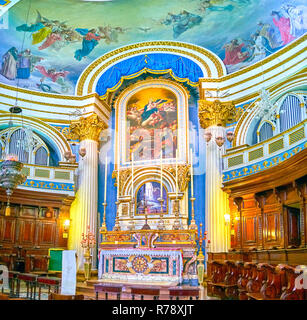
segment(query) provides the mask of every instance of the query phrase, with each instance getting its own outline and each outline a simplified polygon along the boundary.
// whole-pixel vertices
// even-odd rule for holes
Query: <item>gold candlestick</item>
[[[160,219],[158,223],[158,229],[161,230],[165,230],[165,227],[163,217],[163,206],[164,200],[162,197],[157,200],[160,202],[161,210],[160,215]]]
[[[144,207],[145,223],[142,228],[142,230],[149,230],[151,229],[149,225],[148,224],[148,220],[147,222],[148,216],[148,211],[147,202],[145,201]]]
[[[130,230],[134,230],[135,227],[133,219],[133,207],[134,201],[132,197],[130,204],[130,220],[128,228]]]
[[[191,219],[189,227],[190,230],[196,230],[198,229],[196,223],[195,219],[194,202],[197,199],[193,197],[190,198],[191,204]]]
[[[119,206],[120,202],[119,201],[115,202],[115,203],[117,207],[116,215],[115,224],[113,228],[113,231],[121,231],[120,225],[119,222]]]
[[[104,232],[108,231],[107,230],[106,223],[106,208],[107,204],[105,201],[103,204],[104,209],[103,218],[103,222],[101,227],[101,231]]]
[[[198,263],[197,267],[197,271],[198,279],[200,285],[203,286],[203,284],[205,273],[205,266],[203,262],[205,257],[204,256],[202,249],[203,238],[202,229],[202,223],[200,223],[200,227],[199,242],[199,248],[200,246],[199,252],[197,258]]]
[[[181,228],[179,217],[180,209],[179,204],[179,200],[176,196],[176,199],[174,201],[175,220],[173,226],[173,230],[180,230]]]

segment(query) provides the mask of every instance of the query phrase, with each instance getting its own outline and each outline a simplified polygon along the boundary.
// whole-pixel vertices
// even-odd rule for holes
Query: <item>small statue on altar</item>
[[[84,260],[84,269],[85,281],[89,280],[91,276],[92,259],[91,250],[91,249],[95,247],[96,243],[95,237],[93,233],[91,232],[90,231],[90,226],[88,226],[87,229],[87,234],[82,233],[81,247],[85,249]]]

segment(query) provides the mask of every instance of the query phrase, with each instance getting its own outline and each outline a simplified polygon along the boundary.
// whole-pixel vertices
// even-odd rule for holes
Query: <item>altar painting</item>
[[[177,142],[177,98],[171,91],[163,88],[147,88],[138,92],[131,97],[127,104],[126,120],[127,122],[127,150],[126,161],[132,161],[132,153],[134,153],[134,160],[153,160],[160,159],[161,153],[163,158],[174,158],[176,154]]]
[[[137,199],[136,214],[140,214],[144,215],[145,213],[145,206],[147,209],[147,214],[157,214],[161,213],[161,206],[160,201],[157,200],[160,198],[160,183],[156,182],[147,182],[144,184],[138,189],[137,194]],[[163,190],[162,195],[164,201],[163,203],[162,210],[163,208],[163,213],[167,213],[167,194],[165,189],[163,186]]]

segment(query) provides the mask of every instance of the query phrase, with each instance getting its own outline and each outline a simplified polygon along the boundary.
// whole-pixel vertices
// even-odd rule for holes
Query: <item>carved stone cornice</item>
[[[190,179],[190,165],[182,164],[180,165],[178,165],[178,186],[179,192],[184,192],[188,186]],[[163,170],[170,173],[173,177],[175,181],[176,179],[176,169],[175,165],[169,165],[163,167]]]
[[[199,111],[198,113],[201,127],[205,129],[213,125],[217,126],[221,126],[225,127],[227,123],[232,123],[238,121],[243,111],[242,108],[236,108],[233,102],[221,102],[220,100],[210,101],[203,99],[198,101],[199,107]]]
[[[80,140],[80,141],[88,139],[91,140],[98,141],[101,131],[107,128],[108,126],[102,121],[99,118],[96,114],[93,114],[88,117],[82,117],[78,120],[72,121],[71,125],[70,126],[70,139],[76,140]]]

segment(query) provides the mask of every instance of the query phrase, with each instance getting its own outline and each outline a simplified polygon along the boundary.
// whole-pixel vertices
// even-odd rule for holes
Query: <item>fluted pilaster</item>
[[[238,120],[242,113],[242,108],[236,108],[233,102],[222,102],[219,100],[212,101],[204,100],[199,100],[199,118],[201,127],[206,129],[205,137],[207,141],[206,152],[206,210],[205,214],[206,228],[208,232],[208,237],[211,241],[209,252],[224,252],[228,250],[230,243],[229,228],[225,223],[224,215],[229,213],[229,208],[227,194],[222,189],[222,173],[223,167],[222,156],[225,151],[225,140],[226,136],[225,127],[227,123],[232,123]]]
[[[206,156],[206,214],[205,225],[208,232],[208,237],[211,241],[209,252],[224,252],[228,250],[229,246],[229,231],[225,223],[224,215],[230,212],[229,210],[227,194],[221,189],[222,185],[222,157],[225,147],[224,145],[220,147],[216,144],[215,138],[226,134],[222,132],[226,129],[222,127],[213,126],[207,129],[212,135],[211,140],[207,143]]]

